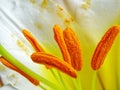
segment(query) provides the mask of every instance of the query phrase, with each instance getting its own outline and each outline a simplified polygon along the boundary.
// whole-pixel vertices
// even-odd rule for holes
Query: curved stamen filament
[[[71,64],[71,59],[68,51],[63,37],[63,30],[57,25],[55,25],[53,29],[54,31],[54,37],[59,46],[62,53],[64,59],[67,63]]]
[[[63,33],[65,42],[69,53],[70,54],[72,66],[77,70],[81,70],[82,66],[82,54],[79,40],[78,40],[76,35],[75,34],[72,30],[71,28],[66,28]]]
[[[31,56],[32,60],[37,63],[50,65],[50,66],[54,67],[63,72],[75,78],[77,77],[77,73],[75,69],[74,68],[73,69],[71,65],[66,62],[61,60],[54,56],[43,52],[35,52],[37,53],[33,53]]]
[[[13,65],[8,62],[4,57],[0,57],[0,62],[1,62],[6,66],[11,69],[19,73],[29,80],[30,82],[37,86],[38,84],[39,86],[39,81],[38,81],[25,73]]]
[[[110,28],[105,34],[97,46],[95,52],[94,52],[92,60],[91,65],[94,70],[98,70],[101,66],[103,63],[105,58],[111,47],[114,42],[116,37],[118,34],[120,30],[120,26],[114,26]]]

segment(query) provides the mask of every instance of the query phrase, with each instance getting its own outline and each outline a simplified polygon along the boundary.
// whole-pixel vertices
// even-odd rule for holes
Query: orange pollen
[[[67,63],[71,64],[71,59],[68,51],[64,40],[63,34],[63,30],[57,25],[55,25],[53,29],[54,31],[54,37],[59,46],[62,53],[64,59]]]
[[[19,73],[29,80],[30,82],[37,86],[38,84],[39,86],[39,81],[38,81],[25,73],[21,70],[10,63],[3,57],[0,57],[0,62],[1,62],[6,66],[11,69]]]
[[[81,49],[80,42],[77,37],[75,33],[73,32],[71,28],[66,28],[63,32],[65,44],[66,44],[68,52],[69,52],[71,59],[71,63],[74,69],[75,68],[77,70],[81,70],[82,66],[82,51],[81,53],[82,50]]]
[[[37,53],[38,52],[44,52],[43,48],[42,48],[38,42],[31,33],[27,30],[23,29],[22,32],[26,38],[31,44]]]
[[[105,34],[97,46],[93,55],[92,62],[91,60],[91,65],[94,70],[98,70],[100,68],[104,61],[107,54],[112,46],[113,42],[114,44],[115,39],[118,34],[120,30],[120,26],[114,26],[110,28]]]
[[[58,45],[59,46],[63,56],[64,60],[65,61],[60,60],[56,57],[46,53],[45,52],[41,47],[37,41],[32,35],[31,33],[26,30],[23,30],[23,33],[24,35],[27,39],[32,45],[38,53],[35,53],[31,55],[32,60],[35,62],[43,64],[47,66],[47,68],[51,68],[51,66],[56,68],[69,75],[76,78],[77,76],[76,70],[81,70],[82,64],[81,50],[80,46],[79,41],[76,36],[74,32],[69,28],[65,29],[64,31],[57,25],[55,25],[53,29],[54,33],[54,37]]]
[[[33,53],[31,56],[32,60],[37,63],[50,65],[50,66],[54,67],[63,72],[75,78],[77,77],[77,73],[75,69],[69,64],[67,62],[63,61],[52,55],[48,54],[44,52],[35,52],[37,53]]]

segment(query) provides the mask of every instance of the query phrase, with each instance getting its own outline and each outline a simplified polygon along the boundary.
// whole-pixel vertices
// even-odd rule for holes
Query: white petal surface
[[[106,30],[112,25],[120,24],[120,18],[119,20],[120,14],[120,0],[90,0],[90,5],[87,5],[85,2],[85,0],[59,0],[61,1],[57,0],[53,0],[58,3],[60,3],[65,9],[66,7],[66,11],[67,9],[71,15],[73,15],[81,28],[81,30],[84,30],[90,37],[90,38],[95,39],[96,42]]]

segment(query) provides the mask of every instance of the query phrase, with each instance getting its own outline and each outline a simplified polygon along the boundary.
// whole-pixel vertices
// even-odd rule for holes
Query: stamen
[[[37,52],[46,52],[44,50],[37,41],[32,34],[28,31],[24,29],[22,31],[27,40],[28,40],[36,51]],[[46,68],[49,69],[51,68],[51,66],[47,65],[46,64]]]
[[[57,25],[55,25],[53,29],[54,31],[54,37],[59,46],[62,53],[64,59],[67,63],[71,64],[71,59],[68,51],[63,37],[63,30]]]
[[[10,63],[3,57],[0,57],[0,62],[1,62],[6,66],[11,69],[19,73],[29,80],[30,82],[37,86],[38,84],[39,86],[39,81],[38,81],[25,73]]]
[[[72,66],[77,70],[81,70],[82,66],[82,57],[80,44],[79,40],[78,40],[76,35],[75,34],[72,30],[71,28],[66,28],[63,33],[65,42],[69,53],[70,54]]]
[[[36,51],[37,52],[44,52],[44,50],[43,49],[34,37],[30,32],[24,29],[22,31],[27,40],[28,40]]]
[[[75,78],[77,77],[77,73],[75,69],[74,68],[73,69],[71,65],[66,62],[61,60],[54,56],[43,52],[36,52],[38,53],[33,53],[31,56],[32,60],[37,63],[46,64],[56,68],[59,70],[60,70],[65,73]]]
[[[111,47],[114,42],[116,37],[118,34],[120,30],[120,26],[114,26],[110,28],[105,34],[97,46],[95,52],[94,52],[92,60],[91,65],[94,70],[98,70],[101,66],[103,63],[105,58]]]

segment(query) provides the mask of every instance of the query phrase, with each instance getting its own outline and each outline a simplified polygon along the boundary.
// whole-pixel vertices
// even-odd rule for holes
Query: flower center
[[[64,30],[63,30],[57,25],[55,25],[53,29],[54,33],[54,37],[58,45],[59,46],[63,56],[64,61],[59,59],[59,58],[52,55],[48,54],[43,50],[41,46],[34,37],[31,33],[26,30],[23,30],[23,33],[27,40],[30,41],[31,45],[33,46],[36,51],[36,53],[32,54],[31,57],[33,61],[39,63],[51,66],[56,68],[69,75],[73,77],[77,77],[76,70],[81,70],[82,66],[81,48],[80,45],[79,40],[78,40],[76,35],[75,34],[72,30],[71,28],[67,28]]]
[[[35,62],[40,64],[44,64],[46,67],[50,69],[54,67],[70,76],[74,78],[77,78],[77,71],[81,70],[82,66],[82,54],[81,49],[80,42],[76,35],[71,28],[68,27],[64,30],[63,30],[59,27],[61,26],[55,25],[53,29],[54,33],[54,39],[55,39],[57,43],[60,48],[64,60],[61,60],[57,57],[53,55],[47,53],[38,42],[34,36],[27,30],[23,29],[22,31],[27,40],[29,41],[35,50],[36,52],[31,55],[31,59]],[[92,66],[93,70],[97,70],[100,68],[104,61],[107,54],[112,46],[113,42],[114,44],[115,39],[118,34],[120,30],[120,26],[113,26],[107,31],[101,40],[98,44],[93,55],[93,57],[91,63],[91,68]],[[6,66],[19,73],[29,80],[32,83],[37,86],[38,84],[39,86],[39,81],[37,80],[41,80],[45,82],[48,80],[43,79],[40,77],[34,77],[30,76],[30,74],[33,72],[31,70],[28,76],[28,74],[26,74],[24,70],[23,72],[22,69],[17,68],[16,64],[12,65],[8,58],[7,61],[2,55],[0,58],[0,62],[1,62]],[[0,78],[0,87],[2,84],[2,82]],[[51,85],[51,87],[55,85],[49,82]],[[35,74],[35,76],[39,76],[37,75]],[[28,69],[25,70],[27,71]],[[3,52],[2,54],[4,54]],[[56,88],[55,86],[54,88]],[[14,60],[13,61],[14,63]]]

